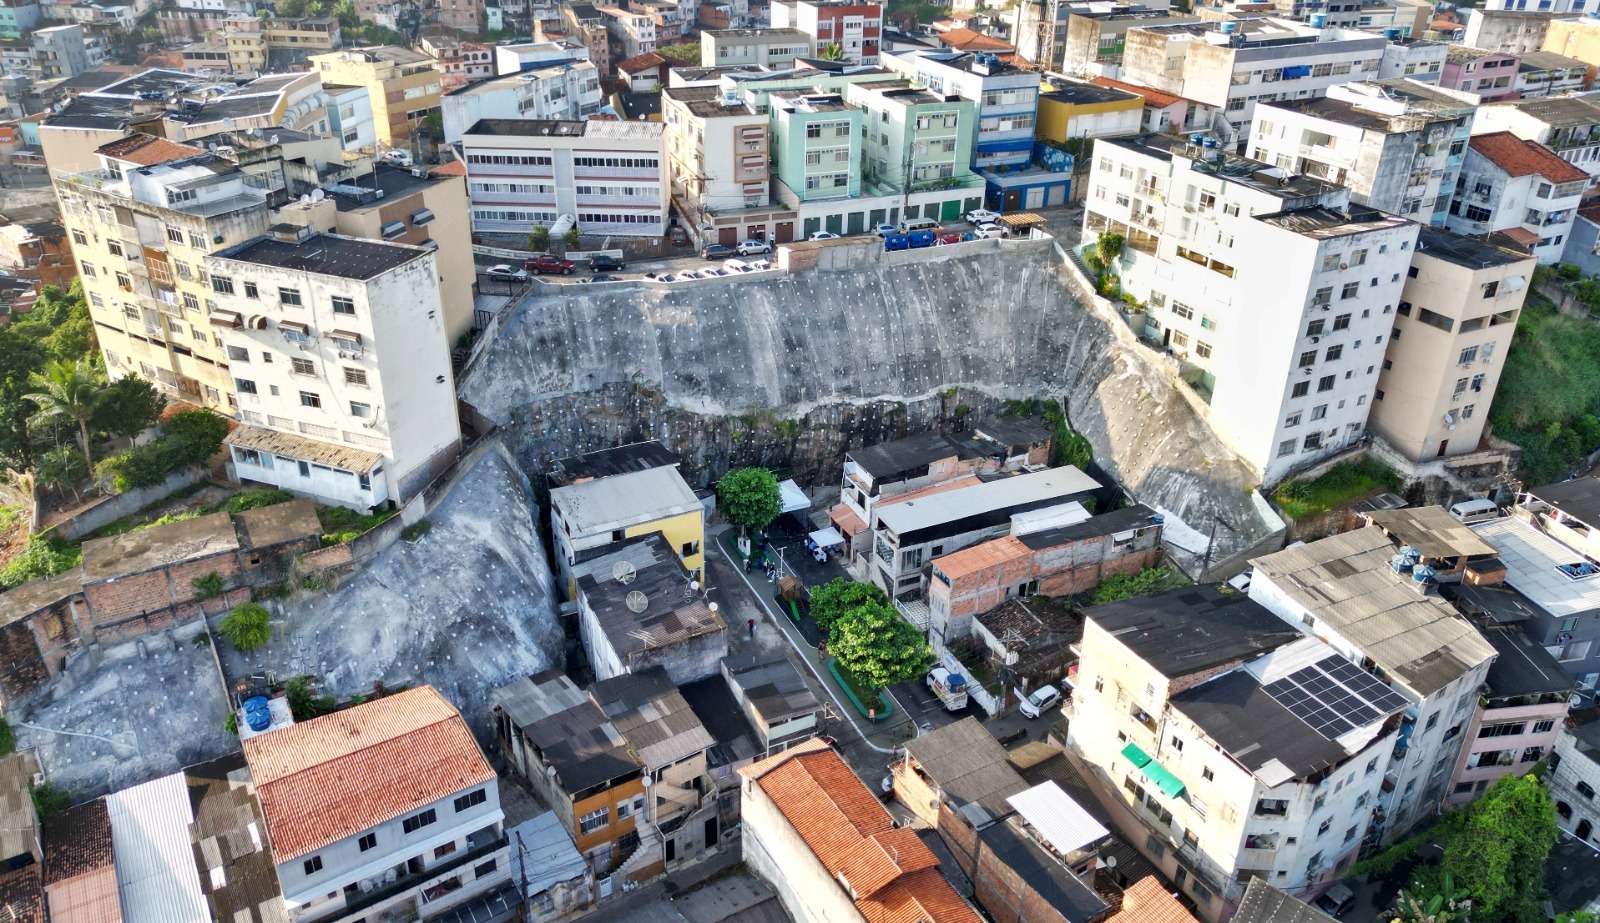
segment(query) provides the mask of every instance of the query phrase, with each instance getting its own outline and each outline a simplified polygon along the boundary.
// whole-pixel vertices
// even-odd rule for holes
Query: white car
[[[760,259],[751,262],[747,264],[750,271],[765,271],[771,269],[771,264],[768,260]]]
[[[738,244],[736,250],[740,256],[747,256],[771,253],[772,249],[768,243],[762,241],[748,240]]]
[[[702,278],[701,272],[694,270],[686,270],[678,273],[676,277],[676,281],[682,281]]]
[[[977,238],[1003,238],[1007,236],[1006,228],[998,223],[986,223],[978,225],[975,229],[974,234]]]
[[[841,236],[832,232],[820,231],[810,235],[809,240],[814,241],[819,241],[837,239]]]
[[[975,225],[982,225],[996,222],[1002,216],[998,213],[984,209],[976,209],[966,213],[965,220],[969,223]]]
[[[385,162],[402,167],[410,167],[414,165],[414,161],[410,152],[403,149],[394,149],[384,153],[381,159]]]
[[[723,266],[726,271],[732,274],[740,274],[752,271],[748,264],[741,260],[735,258],[731,258],[723,261]]]
[[[728,270],[715,266],[703,268],[698,271],[702,278],[712,278],[725,276],[730,274]]]
[[[495,279],[514,281],[526,281],[528,277],[527,272],[505,264],[501,264],[490,267],[484,274]]]
[[[1055,686],[1047,685],[1039,688],[1020,702],[1019,709],[1024,716],[1031,719],[1037,719],[1047,710],[1060,700],[1060,692]]]

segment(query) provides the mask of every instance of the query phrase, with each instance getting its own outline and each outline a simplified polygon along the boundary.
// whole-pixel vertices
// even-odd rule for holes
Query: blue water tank
[[[252,731],[261,732],[266,730],[271,724],[271,716],[269,702],[265,696],[257,696],[246,700],[243,704],[243,710],[246,722]]]
[[[1232,35],[1236,33],[1237,29],[1237,23],[1232,21],[1222,21],[1219,27],[1221,33],[1225,35]]]
[[[1412,577],[1415,582],[1424,585],[1428,585],[1437,582],[1434,568],[1427,565],[1416,565],[1412,571]]]
[[[1193,146],[1202,146],[1205,140],[1205,135],[1200,133],[1194,133],[1189,136],[1189,143]]]
[[[1220,150],[1220,142],[1216,137],[1206,136],[1203,141],[1203,147],[1208,151]]]
[[[1402,36],[1402,31],[1397,28],[1387,28],[1389,29],[1384,29],[1382,33],[1387,40],[1392,42],[1399,40]]]
[[[1309,17],[1310,24],[1313,28],[1320,29],[1326,27],[1327,19],[1326,14],[1314,14]]]

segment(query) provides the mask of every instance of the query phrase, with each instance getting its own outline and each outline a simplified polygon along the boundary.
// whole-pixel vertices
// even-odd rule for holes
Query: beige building
[[[1370,425],[1399,451],[1415,462],[1477,451],[1498,380],[1536,262],[1531,255],[1432,228],[1423,228],[1402,293],[1373,399]]]
[[[339,21],[333,18],[261,18],[239,14],[223,22],[223,42],[231,68],[235,74],[255,74],[267,70],[274,51],[290,59],[301,59],[311,54],[323,54],[339,49],[342,43]]]
[[[439,111],[442,74],[434,66],[434,60],[416,51],[392,46],[372,46],[313,56],[310,60],[322,76],[324,83],[367,86],[371,98],[377,138],[381,145],[393,146],[406,140],[423,119]]]
[[[712,212],[721,219],[746,210],[756,210],[760,224],[769,220],[769,178],[770,143],[768,117],[740,97],[726,97],[717,86],[664,89],[661,94],[663,118],[666,124],[666,150],[670,167],[673,199],[684,214],[696,217]]]

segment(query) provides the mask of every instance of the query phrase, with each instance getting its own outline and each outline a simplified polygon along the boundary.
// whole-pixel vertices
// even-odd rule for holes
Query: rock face
[[[1096,461],[1146,503],[1164,506],[1203,530],[1216,512],[1237,528],[1218,532],[1220,550],[1243,546],[1271,530],[1249,500],[1255,477],[1220,442],[1143,353],[1120,342],[1107,322],[1076,298],[1052,240],[1005,242],[969,255],[927,254],[903,263],[865,251],[842,271],[811,270],[753,278],[656,285],[543,286],[513,311],[464,376],[461,398],[508,430],[508,441],[529,471],[539,471],[553,457],[638,439],[659,438],[683,457],[686,477],[703,486],[731,465],[758,463],[791,470],[804,486],[834,485],[846,450],[981,418],[1006,410],[1006,400],[1063,399],[1071,425],[1094,443]]]

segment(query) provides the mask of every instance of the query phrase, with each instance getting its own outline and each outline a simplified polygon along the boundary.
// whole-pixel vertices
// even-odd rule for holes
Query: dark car
[[[590,258],[588,262],[588,268],[593,272],[621,271],[625,269],[625,261],[620,258],[607,255],[597,255]]]
[[[735,248],[719,244],[708,244],[701,249],[701,258],[708,260],[720,260],[738,255]]]
[[[575,262],[568,260],[562,259],[551,254],[545,253],[525,262],[526,269],[541,274],[571,274],[575,268]]]

